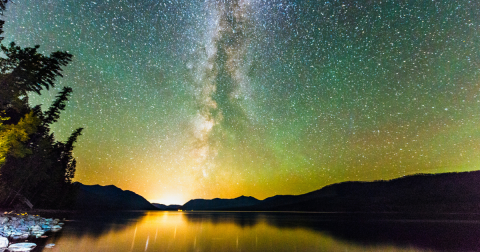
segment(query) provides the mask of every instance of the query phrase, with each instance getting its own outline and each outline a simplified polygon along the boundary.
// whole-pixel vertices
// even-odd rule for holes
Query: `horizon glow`
[[[152,202],[166,204],[182,204],[194,198],[235,198],[242,195],[263,199],[277,194],[303,194],[336,182],[390,179],[412,174],[470,171],[480,169],[480,5],[474,1],[368,1],[296,1],[292,0],[172,1],[79,1],[69,0],[47,1],[20,0],[6,6],[4,44],[14,41],[24,47],[39,44],[46,54],[60,49],[74,54],[74,60],[64,71],[55,88],[30,97],[31,104],[42,104],[46,110],[62,86],[73,87],[73,95],[53,128],[57,139],[66,140],[75,128],[85,127],[74,150],[77,163],[76,181],[86,184],[115,185],[124,190],[131,190]]]

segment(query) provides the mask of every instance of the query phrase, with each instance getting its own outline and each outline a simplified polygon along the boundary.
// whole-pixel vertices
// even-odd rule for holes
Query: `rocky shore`
[[[35,243],[28,242],[29,237],[42,238],[46,238],[45,233],[49,231],[54,232],[61,230],[63,224],[59,219],[45,218],[38,215],[32,215],[25,213],[3,212],[5,213],[0,213],[0,252],[7,251],[30,251],[36,247]],[[53,247],[55,244],[48,244],[44,247]]]

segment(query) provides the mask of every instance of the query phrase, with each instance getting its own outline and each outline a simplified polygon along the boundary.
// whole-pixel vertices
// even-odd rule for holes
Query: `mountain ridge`
[[[260,200],[250,196],[241,196],[231,199],[216,198],[212,199],[193,199],[182,205],[174,205],[168,206],[157,203],[151,203],[141,196],[129,190],[123,190],[113,185],[104,186],[96,185],[84,185],[78,182],[74,182],[79,189],[74,209],[80,210],[161,210],[248,211],[300,211],[371,212],[480,212],[480,175],[480,171],[472,171],[468,172],[462,172],[431,174],[416,174],[388,180],[379,180],[367,182],[359,181],[348,181],[332,184],[311,192],[299,195],[276,195]]]
[[[157,203],[150,203],[157,208],[159,209],[157,210],[165,210],[167,211],[171,210],[175,210],[175,211],[179,209],[181,206],[182,205],[171,204],[173,205],[168,205]]]
[[[157,208],[140,195],[128,190],[123,190],[113,185],[102,186],[97,184],[95,185],[85,185],[79,182],[74,182],[74,184],[78,189],[76,200],[73,209],[78,210],[158,210]]]
[[[184,204],[181,208],[183,210],[218,210],[228,208],[245,207],[255,205],[261,201],[251,196],[241,196],[233,199],[223,199],[219,198],[209,199],[193,199]]]
[[[348,181],[332,184],[311,192],[299,195],[277,195],[261,200],[254,204],[232,204],[237,198],[216,200],[216,204],[208,203],[208,200],[196,199],[188,202],[180,209],[187,210],[220,210],[243,211],[334,211],[357,212],[480,212],[480,171],[431,174],[416,174],[388,180],[378,180],[369,182],[355,181]],[[188,204],[193,201],[198,204]]]

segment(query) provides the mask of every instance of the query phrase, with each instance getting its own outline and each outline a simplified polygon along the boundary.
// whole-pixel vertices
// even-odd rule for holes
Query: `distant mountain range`
[[[217,198],[209,200],[205,199],[195,199],[189,201],[180,208],[183,210],[216,210],[229,209],[233,209],[241,207],[247,207],[254,206],[260,203],[261,201],[253,197],[240,196],[240,197],[233,199],[221,199]]]
[[[77,210],[159,210],[157,208],[141,196],[133,192],[126,190],[125,191],[113,185],[104,186],[96,185],[84,185],[78,182],[73,183],[79,188],[77,196],[76,202],[73,208]]]
[[[428,212],[442,213],[465,212],[480,212],[480,171],[471,172],[434,174],[421,174],[403,177],[387,181],[361,182],[346,182],[333,184],[312,192],[300,195],[278,195],[261,200],[251,197],[242,196],[234,199],[192,199],[182,206],[178,205],[166,205],[155,203],[151,204],[141,196],[130,191],[125,191],[113,186],[86,185],[76,182],[79,190],[74,209],[81,210],[214,210],[249,211],[300,211],[345,212]]]
[[[177,210],[181,208],[181,205],[166,205],[157,203],[153,203],[151,204],[157,208],[157,210]]]
[[[308,211],[361,212],[480,212],[480,171],[469,172],[434,174],[419,174],[386,181],[362,182],[345,182],[330,185],[318,190],[302,195],[279,195],[261,200],[244,196],[233,199],[219,199],[207,200],[199,199],[191,200],[180,208],[184,210],[223,210],[246,211]]]

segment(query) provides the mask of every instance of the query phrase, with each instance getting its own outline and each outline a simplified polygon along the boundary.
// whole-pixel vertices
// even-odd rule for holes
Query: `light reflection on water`
[[[216,251],[423,251],[446,250],[470,250],[477,244],[467,244],[468,247],[461,247],[463,241],[451,236],[448,232],[475,235],[470,232],[480,227],[480,223],[476,221],[467,221],[463,223],[444,221],[437,222],[381,220],[369,221],[368,217],[360,216],[362,221],[358,222],[359,216],[343,215],[284,213],[246,213],[224,212],[177,212],[150,211],[144,212],[97,213],[74,215],[61,232],[49,238],[45,243],[56,243],[55,251]],[[39,246],[36,251],[41,251],[43,246]],[[442,239],[439,244],[435,239]],[[460,244],[450,244],[456,241]]]

